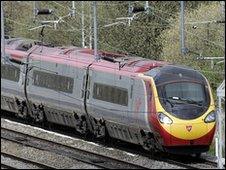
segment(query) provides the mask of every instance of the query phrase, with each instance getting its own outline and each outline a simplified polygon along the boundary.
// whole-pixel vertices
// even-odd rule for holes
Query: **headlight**
[[[216,116],[215,111],[213,111],[209,113],[204,120],[205,124],[206,123],[214,122],[216,118]]]
[[[170,118],[161,112],[158,113],[158,118],[161,123],[166,124],[172,124],[173,122]]]

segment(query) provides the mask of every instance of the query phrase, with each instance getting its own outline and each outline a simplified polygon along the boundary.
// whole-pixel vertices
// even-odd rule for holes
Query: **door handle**
[[[86,95],[87,99],[89,99],[90,93],[89,89],[88,91],[87,89],[87,97]]]

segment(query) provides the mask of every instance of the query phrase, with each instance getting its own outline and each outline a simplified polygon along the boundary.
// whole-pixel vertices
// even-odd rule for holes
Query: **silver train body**
[[[6,44],[6,51],[7,57],[1,59],[1,109],[13,112],[18,116],[25,118],[30,117],[36,121],[41,122],[45,119],[50,122],[67,126],[74,127],[77,132],[85,133],[90,130],[98,137],[106,136],[106,130],[111,137],[137,144],[143,144],[144,140],[141,132],[146,133],[151,132],[148,120],[147,104],[147,90],[144,80],[135,73],[118,68],[118,63],[110,62],[109,61],[93,62],[93,55],[85,53],[79,48],[75,49],[69,58],[65,53],[65,49],[42,46],[32,44],[30,49],[24,49],[20,46],[35,43],[24,39],[9,39]],[[104,88],[110,93],[108,94],[101,94]],[[75,56],[82,56],[79,59]],[[105,98],[104,100],[99,98]]]

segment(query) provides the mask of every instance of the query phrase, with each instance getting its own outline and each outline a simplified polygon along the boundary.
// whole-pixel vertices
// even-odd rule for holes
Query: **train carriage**
[[[114,138],[141,145],[146,149],[151,150],[155,149],[175,153],[194,153],[198,154],[207,151],[212,141],[215,129],[215,109],[210,87],[205,77],[198,72],[192,69],[174,65],[161,61],[155,61],[137,57],[133,57],[123,54],[116,54],[100,51],[97,53],[101,56],[99,61],[95,61],[92,50],[75,47],[53,47],[41,44],[37,41],[20,38],[15,38],[6,40],[6,51],[7,57],[1,59],[1,109],[5,110],[12,111],[18,116],[25,118],[31,118],[38,122],[50,122],[76,128],[74,129],[82,134],[91,133],[97,137],[105,137],[108,135]]]

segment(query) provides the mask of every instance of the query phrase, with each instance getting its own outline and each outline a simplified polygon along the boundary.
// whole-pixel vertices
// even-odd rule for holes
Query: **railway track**
[[[55,169],[55,168],[49,165],[42,163],[36,162],[32,160],[30,160],[26,158],[19,157],[15,155],[4,152],[1,151],[1,157],[7,158],[18,162],[23,164],[24,167],[32,166],[32,167],[40,169]],[[15,164],[14,166],[4,163],[0,165],[2,166],[1,167],[5,168],[6,169],[18,169],[18,168]]]
[[[179,166],[184,168],[193,169],[216,169],[217,167],[217,163],[213,161],[207,160],[203,158],[199,158],[193,157],[189,155],[179,155],[167,154],[162,152],[151,154],[147,151],[142,149],[131,149],[132,147],[127,148],[122,146],[120,146],[116,148],[118,148],[123,149],[130,153],[135,154],[141,155],[148,158],[154,160],[152,159],[156,160]]]
[[[217,164],[218,163],[203,159],[199,159],[189,156],[184,157],[186,156],[169,155],[165,155],[164,153],[149,155],[151,154],[147,152],[142,149],[139,149],[132,147],[133,149],[123,146],[119,146],[115,145],[113,146],[109,146],[111,147],[126,151],[130,153],[135,154],[141,155],[148,158],[148,159],[153,160],[165,162],[170,164],[179,166],[183,168],[201,169],[205,168],[208,169],[215,169],[217,168]],[[111,166],[103,167],[104,161],[103,161],[99,163],[100,166],[97,164],[94,165],[97,166],[101,168],[111,168]],[[65,134],[65,132],[53,129],[53,131],[58,133]],[[137,168],[141,169],[146,168],[150,168],[148,167],[138,166]],[[70,133],[66,132],[66,136],[67,135],[71,136]],[[104,144],[99,141],[98,143],[102,144]],[[76,134],[72,134],[73,137]],[[76,148],[70,148],[73,150]],[[65,146],[63,147],[67,147],[69,146]],[[109,159],[113,159],[115,158],[111,158]],[[92,162],[91,160],[91,163],[93,166]],[[127,168],[125,167],[121,166],[124,168]],[[17,120],[12,120],[15,121]],[[60,145],[62,144],[57,144]],[[90,162],[89,160],[88,163]]]
[[[1,169],[17,169],[15,167],[2,163],[1,164]]]
[[[100,168],[113,169],[146,169],[148,168],[142,166],[123,161],[113,158],[101,155],[91,152],[71,147],[61,144],[57,143],[44,139],[43,139],[26,134],[25,134],[15,131],[1,127],[1,138],[5,140],[35,148],[55,153],[64,156],[69,157],[78,161],[84,162],[84,163],[93,165]]]
[[[168,157],[160,157],[162,158],[157,157],[156,159],[161,160],[165,162],[167,162],[171,164],[177,165],[185,168],[192,169],[215,169],[217,168],[217,164],[215,162],[211,162],[207,160],[200,159],[196,159],[196,160],[192,158],[190,157],[192,156],[187,156],[187,160],[184,160],[184,158],[180,158],[177,156],[176,160],[175,158],[171,158],[167,156]]]
[[[151,154],[147,151],[141,148],[125,147],[125,145],[121,145],[123,146],[115,146],[119,149],[123,149],[130,153],[135,154],[141,155],[150,159],[165,162],[170,164],[177,165],[184,168],[191,169],[216,169],[217,167],[217,163],[213,161],[207,160],[203,158],[199,158],[193,157],[189,155],[178,155],[168,154],[161,152]],[[134,149],[131,149],[132,148]]]

